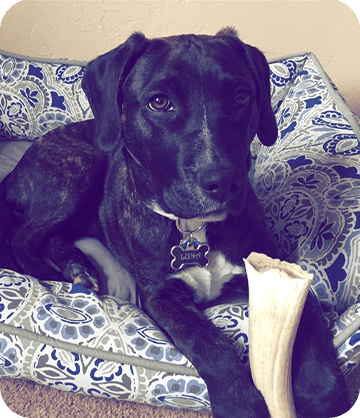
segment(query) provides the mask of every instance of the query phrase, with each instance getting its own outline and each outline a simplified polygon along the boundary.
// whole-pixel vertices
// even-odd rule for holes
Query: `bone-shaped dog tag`
[[[174,257],[171,263],[171,267],[174,269],[180,269],[185,266],[192,265],[197,265],[200,267],[204,267],[208,265],[209,261],[207,256],[209,251],[209,246],[205,243],[196,243],[199,245],[194,245],[194,241],[190,241],[185,244],[186,248],[184,250],[184,244],[172,247],[171,252],[172,256]]]

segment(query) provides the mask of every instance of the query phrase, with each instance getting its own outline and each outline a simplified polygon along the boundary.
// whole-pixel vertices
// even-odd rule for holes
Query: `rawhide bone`
[[[302,312],[313,276],[302,270],[300,266],[273,259],[262,254],[252,253],[245,261],[249,285],[249,324],[250,366],[254,384],[264,397],[272,418],[297,418],[293,397],[291,377],[291,366],[293,346]]]

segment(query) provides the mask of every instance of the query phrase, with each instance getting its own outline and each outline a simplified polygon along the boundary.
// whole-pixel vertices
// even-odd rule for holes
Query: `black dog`
[[[239,40],[232,29],[224,29],[215,36],[188,35],[149,40],[139,33],[134,34],[122,45],[89,63],[84,77],[83,85],[96,119],[57,129],[41,138],[31,146],[14,171],[5,180],[1,188],[6,195],[8,216],[12,219],[10,264],[13,256],[16,268],[41,279],[79,280],[97,287],[95,270],[81,252],[74,247],[73,241],[83,235],[96,237],[104,244],[136,280],[142,307],[172,339],[175,344],[191,361],[207,384],[214,416],[218,418],[264,418],[269,416],[265,402],[240,363],[238,353],[231,343],[202,313],[203,305],[227,291],[247,288],[243,261],[253,250],[276,258],[277,251],[266,231],[262,210],[249,184],[250,144],[256,134],[264,145],[272,145],[277,137],[277,127],[270,103],[269,68],[262,53]],[[335,417],[349,409],[345,384],[337,363],[329,334],[317,313],[313,301],[308,298],[294,347],[293,377],[296,408],[300,417]],[[42,260],[45,253],[63,272],[58,273]]]

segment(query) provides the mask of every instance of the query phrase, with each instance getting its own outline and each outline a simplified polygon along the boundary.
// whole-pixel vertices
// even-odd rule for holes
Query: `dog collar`
[[[197,233],[201,231],[205,225],[205,222],[202,222],[198,228],[194,230],[184,230],[181,226],[181,221],[178,217],[176,220],[176,225],[179,231],[188,236],[192,236],[192,235]]]

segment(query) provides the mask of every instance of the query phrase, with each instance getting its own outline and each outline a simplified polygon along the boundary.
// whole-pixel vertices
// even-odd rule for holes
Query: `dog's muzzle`
[[[235,175],[227,170],[223,169],[206,169],[200,171],[198,175],[199,179],[199,185],[201,188],[203,194],[208,198],[223,205],[227,201],[229,201],[233,195],[240,191],[241,187],[241,183]]]

